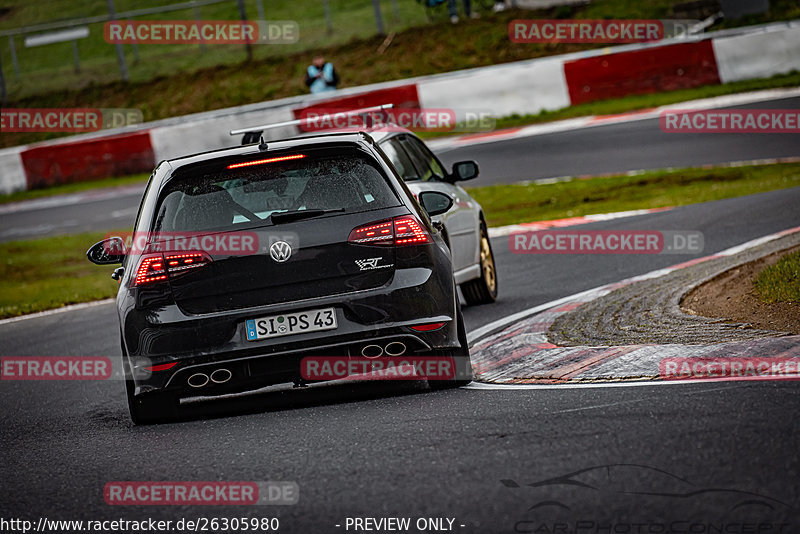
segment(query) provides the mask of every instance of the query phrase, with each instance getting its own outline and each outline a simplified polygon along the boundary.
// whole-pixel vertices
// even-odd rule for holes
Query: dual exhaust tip
[[[376,358],[383,355],[392,356],[399,356],[405,353],[407,348],[405,344],[398,341],[394,341],[382,346],[376,344],[372,344],[364,346],[361,351],[362,356],[369,358]]]
[[[189,386],[195,388],[200,388],[206,386],[210,383],[217,384],[222,384],[228,382],[232,377],[231,371],[225,368],[219,368],[208,374],[200,372],[191,375],[187,380]],[[398,341],[394,341],[383,346],[372,344],[364,346],[361,351],[362,356],[369,358],[376,358],[383,355],[392,356],[399,356],[405,353],[407,348],[404,343]]]
[[[232,377],[231,371],[225,368],[218,368],[208,375],[202,372],[196,373],[190,376],[187,381],[188,385],[194,388],[204,387],[210,383],[217,384],[221,384],[229,381]]]

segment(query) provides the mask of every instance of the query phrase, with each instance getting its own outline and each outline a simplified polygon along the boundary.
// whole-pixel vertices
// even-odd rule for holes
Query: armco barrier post
[[[379,35],[385,35],[381,11],[380,6],[380,0],[373,0],[373,4],[375,16],[376,21],[377,31]]]
[[[329,2],[328,0],[323,0],[323,5],[326,23],[327,33],[329,34],[333,33],[333,28]]]
[[[7,95],[6,92],[5,78],[4,77],[2,67],[2,62],[0,59],[0,103],[5,104]]]
[[[127,82],[129,80],[128,71],[124,55],[124,51],[120,42],[115,44],[117,56],[120,67],[122,78],[122,80]],[[113,0],[107,0],[107,3],[110,19],[112,21],[116,20],[116,16],[115,11]]]
[[[238,0],[238,5],[240,16],[240,18],[244,24],[247,22],[247,16],[245,7],[244,0]],[[253,58],[252,53],[252,45],[248,39],[245,45],[246,50],[247,54],[247,62],[252,61]]]

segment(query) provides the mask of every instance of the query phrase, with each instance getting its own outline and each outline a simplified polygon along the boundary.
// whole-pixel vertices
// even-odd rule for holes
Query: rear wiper
[[[283,212],[278,212],[271,214],[270,219],[273,224],[277,224],[321,216],[331,213],[344,212],[344,208],[340,208],[336,209],[331,209],[327,210],[319,209],[314,209],[298,210]]]

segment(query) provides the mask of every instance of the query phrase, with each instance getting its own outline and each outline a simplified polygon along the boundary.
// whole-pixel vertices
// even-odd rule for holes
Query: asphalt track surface
[[[695,167],[700,165],[785,157],[800,156],[800,145],[795,134],[726,134],[666,133],[661,130],[658,118],[637,121],[599,126],[570,131],[490,143],[446,151],[441,156],[446,165],[465,159],[473,159],[479,162],[482,174],[468,185],[480,186],[543,178],[601,174],[654,169]],[[727,109],[800,109],[800,98],[789,98],[732,107]]]
[[[267,393],[196,407],[196,416],[177,424],[136,428],[129,422],[122,385],[119,381],[57,382],[0,382],[1,517],[31,519],[172,519],[206,517],[279,517],[282,532],[345,532],[347,517],[412,517],[453,518],[455,532],[704,532],[800,532],[800,392],[797,382],[723,382],[626,387],[489,390],[467,388],[432,393],[419,383],[354,385]],[[499,272],[500,300],[492,305],[463,309],[469,330],[531,306],[696,257],[672,255],[590,256],[558,255],[511,255],[505,237],[493,240]],[[704,256],[764,235],[800,225],[800,187],[589,225],[591,229],[699,230],[705,234]],[[292,506],[244,507],[153,506],[116,508],[105,504],[101,491],[108,481],[294,480],[300,487],[300,502]],[[104,305],[0,325],[0,355],[87,355],[119,357],[117,326],[113,305]]]
[[[479,161],[482,175],[467,185],[480,186],[536,179],[591,174],[620,173],[645,169],[676,168],[741,161],[800,156],[800,147],[794,134],[679,134],[662,132],[656,118],[489,143],[444,151],[440,154],[447,167],[459,160],[472,159]],[[0,205],[0,242],[67,233],[129,228],[133,224],[141,196],[141,190],[127,187],[122,195],[61,206],[46,205],[38,209],[10,212]],[[800,97],[796,97],[733,107],[775,109],[800,109]]]

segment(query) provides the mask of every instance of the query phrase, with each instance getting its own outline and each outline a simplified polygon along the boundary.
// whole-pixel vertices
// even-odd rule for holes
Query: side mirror
[[[446,213],[453,205],[453,200],[449,195],[435,191],[427,191],[425,192],[421,192],[418,196],[419,201],[425,211],[432,217]]]
[[[469,160],[471,161],[463,161],[454,163],[451,178],[455,181],[464,181],[472,179],[479,175],[479,168],[477,162]]]
[[[126,247],[122,238],[115,236],[99,242],[90,247],[86,254],[89,261],[98,265],[107,265],[121,263],[126,253]]]

